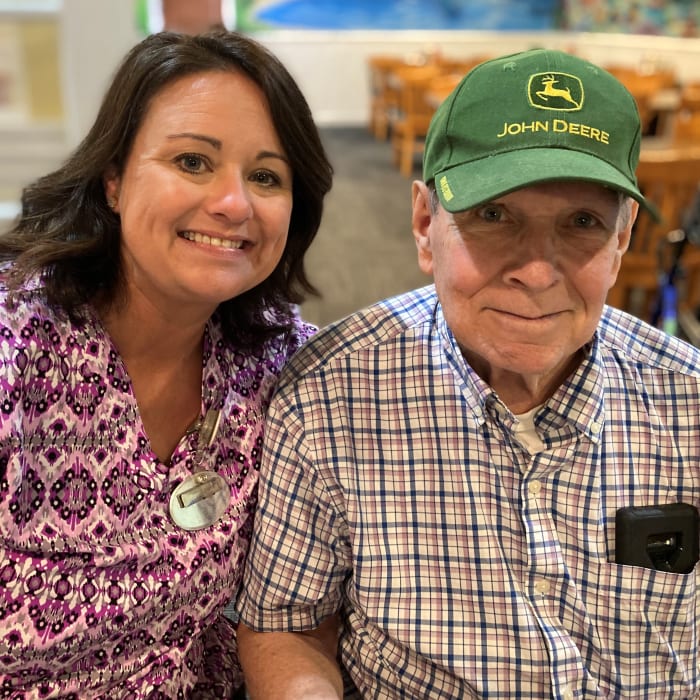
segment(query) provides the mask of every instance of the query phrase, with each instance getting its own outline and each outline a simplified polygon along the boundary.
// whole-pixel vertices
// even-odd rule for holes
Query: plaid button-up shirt
[[[256,530],[240,605],[243,621],[260,630],[308,630],[339,609],[344,623],[339,647],[342,661],[363,698],[565,698],[692,698],[700,696],[700,565],[687,575],[615,564],[615,513],[620,507],[682,502],[700,506],[700,352],[607,306],[581,366],[535,414],[535,425],[544,448],[531,455],[517,437],[518,420],[463,360],[431,287],[381,303],[320,332],[297,354],[283,376],[269,414]]]

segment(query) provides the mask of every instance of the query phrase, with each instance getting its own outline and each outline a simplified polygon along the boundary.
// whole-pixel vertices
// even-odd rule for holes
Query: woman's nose
[[[238,173],[222,173],[208,186],[211,188],[207,198],[207,206],[213,215],[223,216],[234,222],[240,222],[252,217],[252,207],[251,194],[243,176]]]

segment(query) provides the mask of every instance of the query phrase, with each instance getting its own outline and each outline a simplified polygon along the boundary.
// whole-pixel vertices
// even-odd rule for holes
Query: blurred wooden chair
[[[664,270],[663,246],[668,246],[668,234],[682,226],[683,218],[695,199],[700,181],[700,148],[667,148],[643,150],[637,173],[639,185],[646,198],[656,206],[662,221],[656,222],[646,210],[641,209],[634,227],[630,248],[623,257],[617,281],[608,294],[607,303],[631,312],[647,321],[651,320],[653,306],[658,294],[660,277]],[[685,280],[680,289],[679,307],[683,308],[700,303],[700,250],[692,246],[686,246],[680,263],[685,274]]]
[[[676,145],[690,144],[700,144],[700,109],[693,111],[681,109],[674,115],[671,138]]]
[[[440,64],[443,73],[453,75],[458,75],[462,77],[468,73],[472,68],[492,57],[489,55],[477,55],[465,57],[454,57],[441,55],[435,59]]]
[[[700,110],[700,81],[698,82],[690,82],[684,83],[680,90],[680,107],[693,111]]]
[[[437,109],[444,100],[452,92],[471,69],[489,58],[488,56],[475,56],[468,58],[446,58],[442,57],[439,59],[440,73],[432,79],[426,89],[425,99],[433,109]]]
[[[671,137],[673,142],[678,145],[687,144],[700,144],[700,83],[685,84],[680,91],[679,107],[674,115],[671,128]]]
[[[440,74],[433,78],[427,86],[425,92],[425,99],[431,108],[436,110],[440,105],[458,85],[464,76],[462,73],[449,73],[445,74]]]
[[[398,107],[395,118],[390,125],[394,163],[405,177],[410,177],[413,171],[415,155],[423,151],[424,141],[435,107],[427,98],[427,92],[432,82],[441,75],[443,69],[436,63],[429,63],[422,66],[405,66],[394,70],[392,78],[398,93]]]
[[[390,135],[391,128],[399,109],[399,92],[402,74],[404,70],[408,71],[438,64],[439,56],[435,54],[420,52],[413,52],[401,55],[375,54],[368,57],[367,62],[369,81],[370,100],[369,129],[374,136],[379,140],[385,141]]]
[[[605,68],[616,77],[629,91],[635,99],[639,111],[643,135],[651,135],[656,133],[656,120],[658,116],[655,102],[657,97],[665,90],[674,89],[677,85],[677,76],[673,70],[659,67],[655,68],[635,67],[614,65],[610,65]]]
[[[439,53],[423,53],[403,57],[375,55],[368,58],[370,81],[370,111],[369,128],[376,138],[382,140],[391,139],[394,163],[405,177],[410,177],[413,171],[415,156],[423,151],[424,141],[430,121],[439,103],[457,84],[471,68],[485,60],[486,56],[478,55],[467,57],[446,57]]]
[[[388,138],[391,115],[398,109],[398,93],[391,83],[390,76],[395,69],[404,65],[406,61],[402,56],[382,55],[371,55],[367,61],[369,81],[370,101],[369,129],[376,139],[384,141]]]

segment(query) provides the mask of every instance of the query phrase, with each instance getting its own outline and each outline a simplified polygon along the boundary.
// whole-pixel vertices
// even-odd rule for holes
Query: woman
[[[285,68],[259,44],[234,33],[218,31],[194,37],[167,33],[150,36],[130,51],[117,71],[90,133],[61,168],[25,189],[19,222],[0,241],[3,264],[0,307],[0,544],[0,698],[226,698],[241,685],[233,625],[223,614],[226,603],[237,594],[250,536],[265,411],[280,367],[313,331],[294,312],[304,292],[313,292],[302,260],[317,231],[332,172],[306,102]]]

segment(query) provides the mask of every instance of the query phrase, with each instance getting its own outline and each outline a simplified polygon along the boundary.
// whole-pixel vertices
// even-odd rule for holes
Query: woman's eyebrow
[[[285,164],[290,165],[288,158],[284,155],[280,153],[271,151],[260,151],[257,155],[257,160],[262,160],[268,158],[273,158],[278,159],[284,162]]]
[[[188,138],[203,141],[209,144],[217,150],[222,150],[222,143],[219,139],[206,135],[189,132],[183,132],[169,135],[168,138],[173,140],[181,138]],[[266,158],[275,158],[281,160],[289,166],[289,159],[284,155],[278,152],[262,150],[256,156],[256,160],[262,160]]]
[[[183,133],[172,134],[168,136],[169,139],[188,138],[199,140],[203,141],[209,144],[217,150],[221,150],[222,146],[222,142],[218,139],[205,135],[189,132],[181,132]]]

